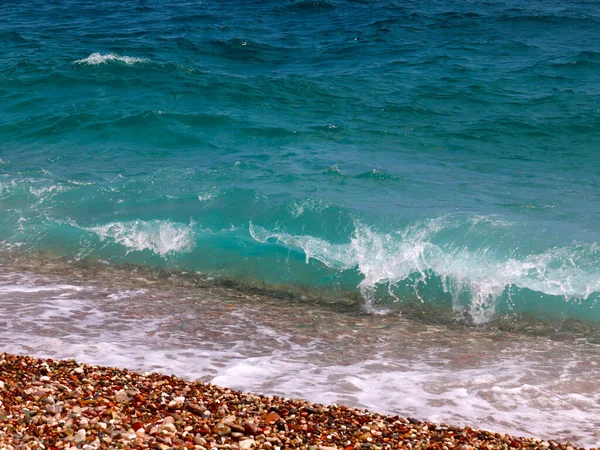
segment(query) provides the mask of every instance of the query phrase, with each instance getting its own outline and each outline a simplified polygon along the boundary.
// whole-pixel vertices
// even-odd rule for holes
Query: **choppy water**
[[[547,339],[556,332],[591,342],[586,356],[596,364],[598,355],[591,350],[600,322],[600,107],[600,5],[594,1],[376,1],[181,1],[99,2],[67,0],[20,2],[9,0],[0,2],[0,256],[7,278],[24,276],[14,261],[56,259],[67,265],[92,264],[99,279],[127,264],[170,273],[197,272],[206,280],[274,298],[287,315],[331,305],[343,322],[353,313],[372,323],[413,323],[446,329],[457,342],[473,333],[506,333],[506,339]],[[589,373],[581,395],[598,407],[599,376]],[[74,273],[56,270],[54,284],[69,286]],[[42,304],[55,294],[42,291],[34,296]],[[63,301],[76,309],[75,296]],[[116,344],[123,336],[103,337]],[[13,302],[20,294],[2,294]],[[126,296],[114,302],[129,305]]]

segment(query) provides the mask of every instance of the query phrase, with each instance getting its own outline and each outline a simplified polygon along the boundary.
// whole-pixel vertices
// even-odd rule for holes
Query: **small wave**
[[[360,179],[385,180],[396,180],[398,178],[384,171],[376,169],[373,169],[372,171],[359,174],[354,177]]]
[[[338,166],[336,165],[335,165],[328,168],[324,171],[322,172],[324,175],[328,175],[336,177],[343,177],[344,175],[340,170]]]
[[[304,213],[308,211],[321,212],[330,207],[330,204],[325,201],[321,199],[306,198],[301,200],[293,202],[289,207],[290,212],[293,217],[297,218],[304,214]]]
[[[75,61],[76,64],[82,64],[95,65],[104,64],[108,62],[120,62],[125,64],[130,65],[141,63],[146,63],[150,61],[145,58],[126,56],[122,56],[112,53],[105,54],[97,53],[92,53],[86,58]]]
[[[189,225],[167,221],[160,220],[146,221],[137,220],[129,222],[115,222],[100,226],[83,228],[87,231],[97,234],[101,241],[109,239],[128,248],[127,252],[149,250],[163,257],[169,255],[190,252],[195,246],[195,235],[193,229],[193,223]]]
[[[327,11],[335,9],[335,5],[331,2],[319,0],[306,0],[304,1],[294,2],[286,6],[285,10],[293,12],[320,12]]]
[[[216,198],[216,197],[220,195],[220,191],[219,190],[215,188],[210,188],[212,189],[208,189],[201,191],[198,195],[198,200],[201,202],[207,202]]]
[[[39,188],[30,187],[29,189],[30,193],[39,198],[41,198],[49,195],[53,195],[68,190],[68,188],[64,186],[60,185],[52,185],[48,186],[44,186]]]
[[[398,177],[379,169],[373,169],[367,172],[363,172],[355,175],[343,173],[336,164],[326,169],[322,174],[327,175],[334,177],[353,178],[360,179],[383,180],[390,180],[397,181],[400,179]]]

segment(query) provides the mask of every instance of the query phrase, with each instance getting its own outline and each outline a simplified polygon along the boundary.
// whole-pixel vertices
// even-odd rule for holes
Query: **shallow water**
[[[172,276],[155,276],[137,269],[99,271],[97,267],[74,268],[54,263],[30,263],[14,273],[14,263],[0,267],[0,338],[4,351],[54,358],[75,358],[82,362],[117,366],[143,371],[158,371],[235,388],[239,390],[303,398],[322,403],[337,403],[423,419],[565,441],[591,446],[600,443],[600,382],[600,341],[592,337],[563,332],[537,335],[481,328],[427,323],[394,314],[380,315],[341,311],[337,308],[304,301],[284,301],[220,287],[197,287]]]
[[[599,424],[600,224],[600,3],[584,0],[404,1],[141,1],[133,7],[120,1],[57,0],[3,1],[0,9],[0,350],[66,357],[145,370],[163,370],[245,389],[360,405],[378,410],[597,445]]]
[[[4,2],[0,5],[0,206],[0,241],[27,251],[50,251],[73,258],[93,258],[194,271],[246,281],[352,290],[363,296],[366,309],[401,309],[420,302],[454,312],[456,317],[483,324],[506,315],[530,315],[552,321],[586,319],[600,324],[599,164],[600,8],[596,2],[540,0],[526,3],[509,1],[345,2],[339,1],[210,2],[148,1],[134,10],[118,1],[99,2],[62,1]]]

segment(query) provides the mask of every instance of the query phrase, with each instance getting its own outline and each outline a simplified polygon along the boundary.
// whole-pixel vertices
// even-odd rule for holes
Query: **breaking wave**
[[[104,225],[84,229],[97,235],[101,241],[108,240],[113,241],[127,248],[127,252],[149,250],[163,257],[169,255],[193,251],[195,244],[194,233],[192,225],[160,220],[146,221],[136,220],[129,222],[115,222]]]
[[[304,253],[307,264],[313,259],[337,271],[357,270],[362,279],[358,286],[367,303],[367,308],[374,312],[380,310],[377,304],[383,295],[396,302],[408,293],[424,303],[432,301],[432,297],[448,297],[455,312],[466,315],[476,324],[492,321],[498,313],[532,311],[537,315],[552,314],[553,305],[558,297],[565,308],[571,306],[587,310],[600,319],[598,302],[600,289],[600,248],[595,243],[553,248],[541,253],[507,256],[489,247],[470,249],[468,245],[435,239],[457,225],[445,217],[412,226],[396,233],[380,233],[358,222],[349,243],[335,244],[316,237],[271,231],[250,223],[250,235],[260,243],[273,243],[291,249],[298,249]],[[510,226],[501,222],[495,224],[483,218],[471,218],[473,227],[481,220],[488,221],[488,226]]]
[[[76,64],[81,64],[94,65],[105,64],[108,62],[118,62],[130,65],[141,63],[146,63],[150,61],[145,58],[126,56],[122,56],[112,53],[105,54],[97,53],[92,53],[86,58],[75,61]]]

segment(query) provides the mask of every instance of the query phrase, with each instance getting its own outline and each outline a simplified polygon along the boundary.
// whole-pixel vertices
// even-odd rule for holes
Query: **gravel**
[[[312,450],[407,449],[517,449],[572,450],[579,448],[570,444],[531,438],[516,437],[485,431],[426,422],[417,419],[383,415],[337,405],[326,406],[292,399],[243,393],[205,383],[189,381],[156,373],[142,374],[120,369],[85,365],[72,361],[56,361],[1,353],[0,358],[0,449],[63,449],[130,448],[166,450],[172,448],[207,449],[308,449]]]

